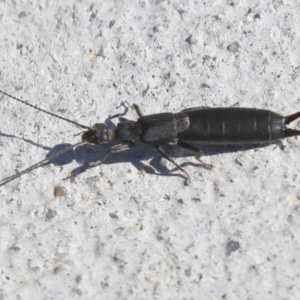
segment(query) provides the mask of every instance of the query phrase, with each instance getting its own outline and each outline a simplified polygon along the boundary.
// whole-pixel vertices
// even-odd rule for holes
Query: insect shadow
[[[135,147],[121,153],[112,153],[101,165],[110,165],[127,163],[131,163],[137,170],[160,176],[172,176],[184,178],[183,174],[173,173],[178,169],[176,168],[169,169],[164,163],[166,161],[158,154],[155,148],[144,144],[137,144]],[[80,165],[71,171],[77,176],[85,172],[91,168],[89,164],[101,158],[105,152],[110,148],[106,145],[90,145],[80,146],[48,161],[45,165],[52,164],[56,166],[64,166],[69,164],[73,161],[75,161]],[[251,149],[257,149],[257,145],[238,146],[226,145],[215,146],[213,145],[201,145],[201,149],[205,156],[213,156],[221,154],[244,151]],[[183,150],[175,146],[165,146],[165,150],[172,158],[189,158],[195,156],[187,150]],[[49,157],[61,150],[71,145],[71,144],[62,143],[55,146],[49,151],[46,157]],[[189,165],[194,167],[203,169],[203,166],[197,162],[188,161],[181,164],[181,166]],[[95,168],[101,169],[100,165]],[[72,178],[69,175],[66,179]],[[149,163],[144,163],[144,161],[149,161]]]

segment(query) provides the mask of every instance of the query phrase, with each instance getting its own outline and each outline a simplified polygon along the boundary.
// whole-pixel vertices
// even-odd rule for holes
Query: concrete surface
[[[297,137],[283,140],[282,148],[274,145],[256,149],[244,147],[205,147],[203,160],[214,165],[212,172],[198,167],[192,156],[179,149],[167,149],[191,175],[193,184],[186,186],[180,172],[160,157],[153,149],[143,146],[111,156],[103,166],[84,171],[72,182],[64,179],[75,169],[102,156],[108,148],[91,146],[78,149],[49,164],[0,187],[0,299],[299,299],[300,251],[300,180],[299,173],[300,141]],[[300,110],[299,94],[300,90],[300,5],[298,1],[158,1],[104,1],[99,4],[91,1],[37,1],[0,1],[0,8],[0,89],[52,112],[87,125],[105,121],[108,117],[124,112],[123,101],[139,104],[145,114],[167,111],[177,112],[187,107],[204,106],[229,106],[237,102],[242,107],[267,108],[286,115]],[[79,142],[81,128],[41,113],[4,96],[0,96],[0,178],[6,177],[33,164],[65,145]],[[126,117],[136,119],[135,113],[129,109]],[[108,122],[117,123],[117,117]],[[297,127],[297,120],[291,127]]]

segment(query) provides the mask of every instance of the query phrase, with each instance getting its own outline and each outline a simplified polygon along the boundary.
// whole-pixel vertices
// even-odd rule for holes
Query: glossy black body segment
[[[214,144],[245,144],[266,143],[275,141],[284,138],[285,126],[284,117],[271,111],[258,109],[229,107],[230,108],[203,108],[187,110],[183,111],[188,117],[190,124],[185,130],[178,132],[177,137],[179,141],[195,143]]]
[[[161,114],[156,114],[144,116],[141,116],[137,121],[141,128],[142,128],[140,137],[140,141],[147,144],[152,145],[162,144],[175,143],[177,139],[177,132],[176,121],[174,117],[174,114],[170,113],[159,113]]]
[[[122,141],[133,141],[138,140],[142,129],[138,122],[127,120],[119,123],[118,123],[116,131],[116,139]]]
[[[180,113],[176,114],[168,113],[159,113],[161,114],[156,114],[144,116],[141,116],[137,121],[141,129],[141,132],[139,141],[150,145],[171,144],[176,144],[178,137],[178,132],[184,130],[189,126],[189,122],[188,117],[184,114]]]

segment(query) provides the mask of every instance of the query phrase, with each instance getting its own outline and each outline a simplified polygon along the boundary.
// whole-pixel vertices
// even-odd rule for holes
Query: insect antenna
[[[63,149],[57,152],[43,160],[42,160],[39,162],[11,176],[4,178],[0,180],[0,186],[1,186],[23,175],[32,171],[33,170],[38,168],[47,162],[56,157],[66,152],[75,148],[76,147],[87,144],[87,142],[79,142],[75,144],[74,144]]]
[[[1,90],[0,89],[0,93],[6,96],[24,104],[31,107],[43,112],[47,114],[63,120],[81,127],[86,129],[90,129],[90,127],[86,126],[76,122],[63,117],[50,112],[40,108],[36,106],[29,103],[28,102],[16,97],[9,94]]]

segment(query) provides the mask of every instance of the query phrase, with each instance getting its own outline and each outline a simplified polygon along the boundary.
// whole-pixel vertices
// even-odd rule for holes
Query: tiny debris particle
[[[109,28],[112,28],[114,26],[115,22],[114,20],[113,20],[109,22]]]
[[[246,14],[247,15],[251,13],[253,11],[251,10],[253,9],[249,8]]]
[[[97,53],[97,56],[105,58],[104,48],[102,46]]]
[[[227,243],[226,248],[226,255],[228,256],[232,254],[230,253],[237,251],[240,247],[240,246],[239,242],[232,240],[231,240]]]
[[[54,196],[57,197],[64,197],[66,196],[66,192],[65,188],[60,186],[56,186],[54,189]]]
[[[171,88],[175,86],[176,84],[176,82],[174,81],[170,83],[169,86]]]
[[[26,17],[26,13],[23,11],[21,12],[20,12],[18,16],[19,18],[23,18]]]
[[[91,22],[96,18],[96,14],[94,13],[93,12],[90,16],[89,22],[90,21]]]
[[[118,215],[114,213],[109,213],[109,216],[113,219],[119,219]]]
[[[203,61],[209,61],[211,58],[211,56],[207,55],[206,54],[203,58]]]
[[[227,3],[231,6],[237,6],[240,2],[240,0],[235,0],[231,1],[227,1],[230,3]]]
[[[17,246],[13,246],[9,248],[10,251],[17,252],[21,250],[21,248]]]
[[[199,198],[192,198],[191,200],[195,201],[196,202],[200,202],[202,200]]]
[[[201,86],[201,88],[209,88],[211,87],[207,84],[206,83],[202,83]]]
[[[72,291],[79,296],[81,296],[83,293],[81,289],[77,288],[73,288]]]
[[[52,209],[48,209],[47,213],[46,214],[46,219],[49,220],[53,219],[57,214],[57,212],[56,211]]]
[[[261,19],[260,13],[256,13],[254,16],[254,19]]]
[[[229,52],[233,53],[238,52],[239,48],[239,44],[238,42],[234,42],[228,46],[227,49]]]
[[[142,97],[144,97],[147,93],[149,89],[150,85],[148,84],[145,90],[142,91]]]
[[[65,271],[65,267],[63,266],[56,266],[58,267],[54,268],[53,273],[55,274],[59,273],[63,271]]]
[[[153,30],[153,33],[155,33],[159,31],[159,30],[158,26],[154,26],[152,30]]]
[[[183,63],[187,66],[189,67],[191,65],[192,61],[191,59],[184,59]]]
[[[193,44],[197,44],[197,40],[192,37],[194,36],[190,35],[187,39],[186,37],[185,43],[186,42],[191,45]]]
[[[191,269],[189,268],[188,270],[187,268],[184,272],[187,277],[190,277],[191,275]]]

